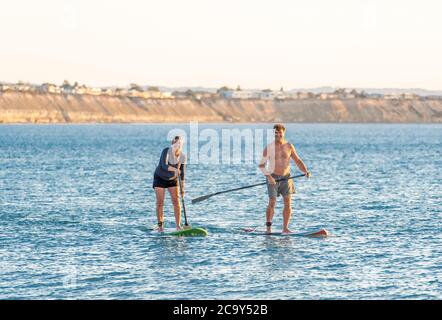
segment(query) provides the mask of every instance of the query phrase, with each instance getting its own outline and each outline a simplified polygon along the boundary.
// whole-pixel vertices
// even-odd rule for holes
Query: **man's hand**
[[[309,178],[312,176],[311,172],[307,171],[306,173],[306,177]]]
[[[270,175],[268,176],[267,177],[268,181],[271,185],[275,185],[276,183],[275,179]]]

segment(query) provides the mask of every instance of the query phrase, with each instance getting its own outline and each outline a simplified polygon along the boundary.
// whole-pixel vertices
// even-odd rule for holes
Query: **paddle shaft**
[[[182,175],[178,174],[179,189],[180,189],[179,191],[181,195],[181,197],[183,208],[184,215],[185,221],[185,226],[188,226],[188,224],[186,212],[184,200],[183,190],[182,187],[182,183],[181,176]]]
[[[192,203],[196,203],[207,199],[213,196],[230,192],[246,189],[267,184],[267,182],[263,182],[265,183],[260,183],[241,187],[227,190],[218,192],[200,197],[192,200]],[[275,180],[275,182],[280,182],[280,181],[292,179],[302,177],[307,175],[305,174],[300,174],[302,175],[291,176],[287,178],[283,178]]]

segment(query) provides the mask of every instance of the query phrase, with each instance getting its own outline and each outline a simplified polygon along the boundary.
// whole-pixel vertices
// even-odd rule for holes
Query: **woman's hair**
[[[172,141],[172,144],[176,143],[178,141],[183,141],[183,138],[180,136],[175,136]]]

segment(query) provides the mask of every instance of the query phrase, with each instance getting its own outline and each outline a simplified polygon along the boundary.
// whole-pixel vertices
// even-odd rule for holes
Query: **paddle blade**
[[[325,238],[330,236],[330,232],[325,229],[322,229],[315,232],[313,232],[305,233],[304,236],[311,237],[321,238]]]
[[[206,200],[214,195],[212,194],[208,195],[207,195],[196,198],[191,200],[192,205],[193,204]]]

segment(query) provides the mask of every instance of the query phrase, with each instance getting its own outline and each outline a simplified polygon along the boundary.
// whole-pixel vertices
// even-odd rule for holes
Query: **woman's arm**
[[[164,171],[177,172],[178,169],[174,168],[173,166],[169,166],[168,163],[168,153],[169,149],[167,148],[165,149],[164,149],[161,155],[160,160],[160,166]]]
[[[168,161],[168,149],[166,148],[165,150],[164,148],[161,154],[159,164],[161,168],[162,169],[166,171],[171,171],[169,170]]]
[[[185,164],[181,164],[179,167],[180,172],[181,186],[181,192],[182,196],[184,196],[185,190],[185,179],[184,181],[185,175],[185,169],[186,165]]]
[[[185,174],[186,164],[184,163],[182,164],[181,164],[179,169],[180,171],[181,180],[184,182],[185,178]]]

